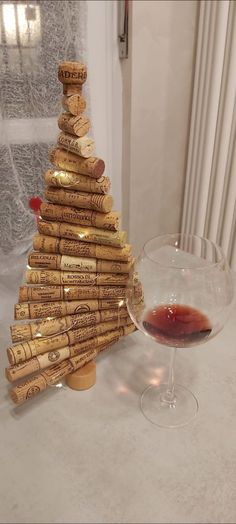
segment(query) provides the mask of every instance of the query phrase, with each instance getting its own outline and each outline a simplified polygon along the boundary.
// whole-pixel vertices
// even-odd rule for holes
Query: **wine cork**
[[[60,269],[64,271],[71,270],[69,271],[88,272],[95,272],[118,273],[129,273],[130,269],[132,265],[132,261],[130,262],[124,262],[108,261],[100,259],[93,258],[66,256],[68,255],[54,255],[45,253],[37,252],[31,252],[28,257],[28,265],[32,268],[56,269]]]
[[[49,236],[37,234],[33,237],[33,248],[37,251],[51,253],[60,253],[60,244],[61,240],[58,238],[56,238]]]
[[[90,350],[85,352],[86,353],[76,355],[75,357],[70,357],[72,358],[68,359],[73,368],[73,371],[75,371],[94,359],[97,355],[97,353],[96,349],[92,350],[91,348]]]
[[[102,213],[86,209],[78,209],[74,207],[53,204],[51,203],[42,203],[40,209],[40,214],[42,218],[51,221],[57,221],[76,224],[84,226],[92,226],[113,231],[117,231],[120,227],[120,214],[116,212]]]
[[[20,320],[41,318],[54,317],[61,317],[69,314],[82,313],[104,309],[115,309],[125,306],[125,297],[121,297],[122,291],[125,295],[125,288],[119,288],[120,290],[118,294],[117,288],[110,288],[111,291],[102,299],[97,300],[95,299],[74,299],[72,295],[79,295],[80,293],[75,285],[75,288],[65,288],[69,290],[64,294],[68,296],[72,299],[59,302],[43,302],[24,304],[15,304],[15,320]],[[106,291],[108,288],[102,286],[102,293],[97,291],[97,295],[101,294],[106,295]],[[110,297],[112,294],[117,296]]]
[[[127,244],[122,248],[101,245],[79,241],[64,239],[60,239],[45,235],[36,234],[33,239],[33,247],[36,251],[51,253],[58,253],[68,255],[76,256],[93,257],[106,260],[111,260],[115,262],[128,262],[132,260],[132,256],[131,245]]]
[[[92,286],[94,287],[86,286],[51,286],[20,286],[19,291],[19,302],[39,302],[43,303],[50,302],[54,302],[58,300],[75,300],[90,299],[98,298],[99,292],[97,289],[98,286]],[[21,314],[21,318],[24,318],[24,310]],[[60,299],[57,298],[60,293]]]
[[[129,278],[129,274],[101,273],[92,273],[63,271],[51,270],[44,270],[28,269],[25,274],[25,279],[28,284],[53,285],[76,285],[81,286],[85,285],[90,286],[126,286]]]
[[[87,69],[85,65],[79,62],[66,61],[59,64],[58,69],[58,78],[61,83],[66,84],[82,84],[86,81],[87,75]]]
[[[97,271],[100,272],[114,273],[118,274],[120,273],[124,273],[128,274],[132,265],[132,261],[128,262],[110,261],[99,259],[97,259]]]
[[[82,299],[84,294],[88,299],[96,298],[103,299],[109,299],[113,300],[116,299],[123,300],[126,296],[126,287],[116,286],[68,286],[63,287],[65,298],[67,300],[71,300]]]
[[[18,343],[30,340],[34,338],[35,338],[34,334],[31,329],[31,324],[14,324],[10,326],[11,335],[11,339],[13,343]]]
[[[67,360],[49,368],[43,372],[43,374],[48,382],[49,385],[52,385],[56,383],[69,373],[78,369],[96,357],[97,351],[92,349],[82,354],[79,354],[74,357],[70,358]]]
[[[78,94],[73,94],[70,96],[63,96],[62,99],[62,106],[65,111],[70,113],[76,116],[81,114],[86,108],[86,101],[84,97],[83,97],[81,93],[80,94],[76,93]]]
[[[88,258],[82,257],[84,258],[61,255],[61,265],[60,269],[62,270],[81,271],[85,272],[87,271],[105,273],[114,273],[118,274],[123,273],[128,274],[131,266],[133,262],[121,262],[102,260],[103,259]]]
[[[45,285],[47,286],[21,286],[19,289],[19,302],[36,302],[40,303],[61,300],[69,301],[72,300],[91,300],[99,298],[118,298],[122,299],[126,297],[126,287],[118,286],[85,286],[87,285],[80,286],[76,285],[56,286]],[[23,308],[17,315],[21,315],[21,318],[27,318],[23,315],[28,312],[26,307],[26,313]],[[57,299],[60,293],[61,298]]]
[[[121,329],[123,329],[123,333],[125,337],[126,336],[137,330],[136,326],[132,323],[129,325],[125,326]]]
[[[70,358],[78,357],[85,352],[90,352],[88,351],[95,350],[96,352],[100,352],[102,348],[106,347],[118,341],[121,336],[123,336],[124,331],[122,327],[114,329],[113,331],[107,331],[99,335],[83,341],[78,342],[70,346]],[[62,350],[58,350],[59,352]]]
[[[111,321],[116,319],[119,320],[125,318],[129,318],[128,312],[126,307],[119,307],[116,309],[109,309],[101,311],[99,311],[100,317],[100,321],[103,322]]]
[[[8,359],[11,365],[18,364],[38,355],[44,353],[63,347],[67,345],[69,341],[68,334],[66,333],[61,333],[61,334],[50,337],[39,339],[32,340],[7,348],[7,353]]]
[[[59,135],[57,142],[58,147],[60,147],[75,154],[79,155],[84,158],[88,158],[94,155],[95,150],[95,146],[94,142],[91,138],[87,136],[79,137],[78,138],[63,132],[62,131]]]
[[[79,116],[73,116],[69,113],[65,112],[66,113],[61,113],[58,119],[58,126],[61,131],[68,133],[77,137],[81,137],[85,136],[88,132],[90,128],[91,124],[89,119],[87,117],[78,115]]]
[[[131,247],[129,244],[125,244],[124,247],[120,248],[106,245],[102,245],[77,241],[66,239],[61,239],[60,244],[60,253],[63,254],[91,257],[95,257],[101,259],[112,260],[117,261],[130,261],[131,255]]]
[[[99,311],[93,311],[95,312],[84,313],[80,313],[73,315],[68,315],[64,317],[58,318],[48,318],[31,323],[27,324],[15,324],[10,327],[11,331],[11,335],[13,343],[25,342],[26,341],[41,337],[45,337],[61,333],[73,327],[82,327],[96,323],[97,323],[101,320],[101,316]]]
[[[63,295],[63,301],[88,300],[92,300],[97,298],[104,299],[102,298],[111,299],[124,299],[126,296],[126,287],[118,286],[35,286],[21,286],[19,289],[19,302],[39,302],[39,304],[34,304],[36,310],[41,303],[51,302],[57,300],[58,294]],[[15,313],[18,315],[17,320],[27,318],[28,309],[24,307]],[[40,294],[43,295],[44,300],[40,299]],[[44,287],[49,291],[44,293]],[[44,296],[47,296],[47,300],[45,300]],[[64,315],[56,315],[60,317]],[[31,317],[35,319],[39,317]],[[57,302],[56,301],[55,306],[56,308]],[[45,315],[47,316],[53,316],[52,315]]]
[[[103,351],[107,346],[116,342],[121,336],[125,335],[124,328],[120,328],[112,332],[104,334],[89,341],[72,346],[71,345],[70,352],[74,346],[74,350],[75,356],[57,364],[52,366],[45,371],[21,384],[12,388],[10,395],[13,401],[17,404],[21,404],[30,398],[31,398],[45,389],[49,385],[55,384],[70,373],[78,369],[95,358],[99,351]],[[95,343],[97,348],[98,349],[90,350],[85,353],[80,354],[82,347],[94,347]],[[130,326],[130,332],[135,331],[135,326]],[[91,343],[94,346],[90,346]]]
[[[76,173],[65,171],[48,169],[44,175],[44,180],[49,186],[53,186],[61,188],[72,189],[84,192],[92,193],[105,194],[109,193],[111,183],[108,177],[103,176],[98,179],[94,179],[90,177]],[[42,209],[43,205],[42,203],[41,207]]]
[[[97,343],[96,347],[97,353],[101,352],[104,348],[106,348],[111,345],[112,345],[118,341],[123,335],[123,327],[119,327],[112,331],[108,332],[102,334],[97,337]]]
[[[110,231],[97,228],[89,227],[85,228],[82,226],[71,224],[64,223],[60,223],[59,232],[60,237],[65,238],[72,240],[82,240],[85,242],[89,242],[97,244],[108,245],[112,247],[124,247],[127,237],[127,233],[124,231]]]
[[[53,302],[43,302],[24,304],[16,304],[15,309],[15,320],[20,320],[41,318],[54,317],[61,317],[70,314],[83,313],[100,309],[106,309],[114,307],[117,307],[117,300],[114,300],[114,306],[112,305],[112,301],[108,304],[106,300],[104,306],[103,306],[102,302],[95,299],[91,300],[87,299],[76,300]]]
[[[69,359],[71,357],[71,351],[69,346],[55,351],[43,354],[33,358],[25,362],[6,368],[5,371],[6,378],[11,382],[21,379],[31,374],[36,372],[59,364],[59,363]],[[77,359],[77,364],[80,360],[84,361],[84,357],[89,354],[87,352],[80,356],[82,357]],[[94,354],[92,343],[85,345],[88,346],[90,351],[89,357],[92,349]],[[73,350],[72,354],[74,354]]]
[[[115,343],[120,339],[124,332],[122,327],[120,327],[108,332],[108,331],[99,335],[81,342],[79,342],[71,346],[70,345],[70,350],[71,358],[75,358],[80,357],[80,355],[84,353],[84,351],[88,352],[92,350],[96,351],[97,354],[109,346],[113,345]]]
[[[110,231],[97,228],[89,227],[85,227],[77,225],[64,223],[65,222],[57,222],[45,221],[40,218],[38,221],[38,230],[40,234],[59,237],[66,238],[70,240],[76,240],[80,241],[81,239],[85,242],[89,242],[99,244],[108,245],[112,247],[124,247],[126,240],[126,231]]]
[[[21,384],[16,386],[11,390],[10,395],[12,400],[15,404],[19,405],[30,399],[38,394],[47,388],[50,383],[50,376],[48,379],[46,372],[43,372]],[[74,370],[71,362],[67,361],[58,364],[59,369],[57,370],[54,369],[55,376],[55,380],[59,381],[62,378],[72,371]]]
[[[96,357],[97,352],[91,350],[81,355],[77,355],[76,357],[68,359],[57,364],[52,366],[34,377],[21,384],[16,386],[11,390],[10,395],[13,402],[19,405],[46,389],[49,385],[53,385],[62,379],[67,375],[85,365]]]
[[[76,94],[81,94],[82,92],[82,85],[78,84],[63,84],[63,93],[64,95],[69,96]]]
[[[127,317],[119,319],[113,321],[105,322],[94,325],[87,326],[82,328],[76,328],[68,332],[69,346],[73,345],[79,342],[82,342],[86,340],[100,335],[106,332],[109,332],[117,328],[130,325],[133,322]]]
[[[21,363],[11,366],[5,369],[5,375],[8,381],[12,382],[23,378],[42,369],[44,369],[69,358],[70,356],[70,347],[65,347],[58,350],[52,351],[39,355]]]
[[[80,369],[66,376],[66,382],[67,386],[74,390],[80,391],[82,390],[86,390],[92,387],[96,382],[96,364],[93,360]]]
[[[30,374],[35,372],[57,364],[71,357],[79,355],[84,352],[93,351],[99,352],[110,345],[118,341],[124,332],[119,328],[112,331],[107,332],[100,335],[75,344],[71,346],[67,346],[63,348],[34,357],[29,360],[19,364],[8,367],[5,371],[6,378],[11,382],[21,379]]]
[[[62,287],[55,285],[51,286],[40,286],[36,287],[19,286],[19,302],[35,301],[44,302],[53,300],[55,301],[64,300],[64,291]]]
[[[34,373],[39,370],[39,366],[37,357],[35,357],[30,360],[7,368],[5,370],[5,375],[8,381],[12,382],[19,379],[23,378],[28,375]]]
[[[14,324],[10,326],[12,342],[17,343],[23,342],[37,338],[49,336],[63,332],[72,327],[83,327],[101,322],[111,321],[117,319],[127,317],[127,310],[124,306],[123,308],[111,309],[73,314],[61,317],[41,319],[35,322],[23,324]]]
[[[17,386],[11,390],[10,395],[13,402],[19,405],[30,399],[47,388],[47,384],[46,380],[42,374],[41,374],[27,380],[27,381]]]
[[[36,356],[62,348],[68,345],[69,346],[112,330],[120,326],[127,326],[131,321],[128,317],[124,317],[112,321],[102,322],[96,324],[78,328],[73,326],[71,329],[66,332],[44,338],[35,339],[12,346],[7,349],[7,353],[8,359],[11,365],[19,364]]]
[[[89,209],[103,213],[108,213],[111,211],[113,204],[113,199],[111,195],[106,195],[91,193],[75,191],[46,186],[45,191],[45,197],[50,201],[54,203],[72,206],[87,209]]]
[[[96,272],[98,264],[97,259],[93,258],[78,257],[74,257],[63,255],[54,255],[55,258],[53,262],[52,255],[44,253],[36,252],[31,252],[28,257],[28,265],[32,268],[58,269],[65,270],[69,270],[81,272]]]
[[[113,199],[111,195],[105,195],[90,193],[69,190],[50,187],[46,186],[45,191],[45,195],[48,200],[54,203],[72,206],[87,209],[89,209],[103,213],[108,213],[111,211],[113,203]]]
[[[126,287],[125,285],[119,286],[113,285],[115,286],[109,285],[99,285],[98,287],[97,285],[99,297],[98,298],[103,300],[104,299],[114,301],[115,299],[118,300],[119,306],[121,308],[124,304],[124,298],[126,301]],[[108,309],[111,306],[107,306]]]
[[[53,269],[61,269],[61,255],[52,254],[48,254],[37,252],[33,252],[29,254],[28,259],[28,265],[31,267]]]
[[[62,362],[51,367],[45,370],[41,373],[44,377],[46,380],[48,385],[53,385],[60,381],[61,380],[69,373],[74,369],[72,364],[68,358],[67,360],[63,361]],[[81,361],[82,359],[82,354],[80,357]]]
[[[92,156],[88,158],[84,158],[78,155],[62,149],[53,149],[49,151],[49,159],[51,163],[60,168],[66,170],[75,172],[95,178],[99,178],[102,176],[105,169],[105,164],[103,160],[99,158]]]
[[[21,304],[16,304],[14,308],[14,316],[15,320],[20,320],[30,318],[30,311],[29,304],[19,303]]]

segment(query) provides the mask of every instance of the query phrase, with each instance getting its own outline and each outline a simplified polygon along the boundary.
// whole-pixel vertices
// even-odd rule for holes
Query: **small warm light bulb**
[[[164,373],[164,368],[160,367],[161,368],[155,368],[154,371],[155,376],[159,379],[159,378],[161,379],[163,377]]]
[[[153,379],[150,379],[149,383],[152,385],[154,385],[158,386],[160,384],[160,380],[156,378],[151,378]]]
[[[128,387],[122,384],[118,386],[117,389],[118,392],[121,393],[125,394],[129,392],[129,391]]]

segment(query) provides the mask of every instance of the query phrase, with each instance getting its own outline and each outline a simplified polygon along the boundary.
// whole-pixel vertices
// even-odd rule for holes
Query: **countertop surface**
[[[1,356],[0,403],[0,462],[1,466],[0,495],[0,523],[15,523],[194,523],[236,523],[236,340],[235,307],[223,331],[214,339],[204,345],[187,350],[178,350],[176,366],[176,381],[190,388],[199,399],[199,411],[195,420],[185,427],[177,429],[164,429],[156,427],[146,420],[140,409],[140,394],[148,384],[165,378],[169,357],[169,350],[159,346],[139,332],[128,336],[97,360],[97,384],[87,392],[76,392],[64,387],[53,387],[21,407],[15,408],[8,396],[8,384],[4,377],[4,368],[7,362],[4,349],[10,344],[9,327],[13,320],[13,307],[21,277],[21,265],[18,264],[11,279],[6,273],[0,277],[0,334]]]

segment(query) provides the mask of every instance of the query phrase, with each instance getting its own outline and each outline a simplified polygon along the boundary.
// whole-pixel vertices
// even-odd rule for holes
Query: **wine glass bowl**
[[[222,330],[230,312],[233,299],[233,284],[230,270],[221,248],[211,241],[195,235],[174,234],[156,237],[146,242],[139,256],[134,263],[130,275],[130,284],[127,288],[127,308],[132,319],[138,329],[162,345],[172,347],[172,360],[174,365],[174,357],[177,348],[187,348],[204,343],[211,339]],[[173,375],[173,365],[171,367],[167,386],[150,386],[143,394],[141,404],[143,412],[147,418],[156,424],[168,427],[175,427],[186,424],[192,417],[191,412],[195,416],[198,405],[194,396],[189,391],[185,398],[183,410],[181,404],[181,398],[184,389],[181,385],[181,393],[177,394],[177,388],[174,384]],[[134,278],[138,280],[139,294],[135,289],[132,284]],[[152,401],[152,408],[150,408],[150,397],[157,397],[157,402]],[[187,397],[192,400],[187,401]]]

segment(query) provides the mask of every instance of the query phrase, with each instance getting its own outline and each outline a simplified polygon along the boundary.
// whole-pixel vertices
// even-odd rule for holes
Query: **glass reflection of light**
[[[164,374],[165,370],[163,367],[159,367],[161,368],[156,368],[154,369],[154,373],[158,378],[162,378]]]
[[[161,379],[155,378],[151,378],[149,381],[150,384],[153,385],[159,385],[161,381],[159,380]]]
[[[159,385],[162,381],[162,379],[164,375],[165,369],[162,367],[158,368],[154,368],[153,372],[154,376],[149,380],[149,383],[152,385]]]
[[[125,394],[129,392],[129,388],[123,384],[120,384],[117,388],[117,392],[120,393]]]

